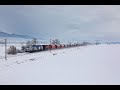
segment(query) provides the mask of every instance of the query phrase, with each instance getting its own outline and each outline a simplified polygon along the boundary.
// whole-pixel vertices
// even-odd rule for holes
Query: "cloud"
[[[7,5],[3,6],[0,6],[0,30],[3,31],[14,33],[25,34],[34,36],[38,37],[49,38],[60,38],[65,40],[72,39],[74,40],[91,39],[114,40],[119,40],[120,38],[120,24],[119,26],[120,20],[120,14],[119,9],[120,11],[120,6],[104,5],[59,5],[60,6],[55,5],[51,6],[53,5],[31,5],[27,6],[23,5],[18,5],[14,6],[10,5],[11,6]]]

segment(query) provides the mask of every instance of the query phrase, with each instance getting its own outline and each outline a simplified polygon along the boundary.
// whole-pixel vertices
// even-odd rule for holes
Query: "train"
[[[29,52],[30,53],[42,51],[51,50],[59,49],[68,48],[72,47],[83,46],[83,44],[78,44],[74,43],[76,44],[63,44],[53,45],[55,44],[47,45],[43,44],[45,45],[32,45],[28,46],[25,48],[25,52]]]

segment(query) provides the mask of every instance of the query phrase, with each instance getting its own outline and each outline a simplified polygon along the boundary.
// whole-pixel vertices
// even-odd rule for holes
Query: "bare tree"
[[[55,44],[55,40],[52,40],[51,44]]]
[[[32,45],[36,45],[38,42],[36,38],[33,38],[32,43],[31,41]]]
[[[52,40],[52,44],[60,44],[60,40],[58,39],[54,39],[56,40]]]
[[[31,41],[27,41],[26,46],[30,46],[31,45]]]
[[[59,39],[55,39],[56,44],[60,44],[60,40]]]

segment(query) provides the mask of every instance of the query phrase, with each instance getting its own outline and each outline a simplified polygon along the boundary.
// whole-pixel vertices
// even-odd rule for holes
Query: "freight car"
[[[61,48],[64,48],[64,45],[61,45]]]
[[[56,45],[50,45],[50,49],[56,49]]]
[[[59,45],[57,45],[57,49],[60,49],[62,47]]]

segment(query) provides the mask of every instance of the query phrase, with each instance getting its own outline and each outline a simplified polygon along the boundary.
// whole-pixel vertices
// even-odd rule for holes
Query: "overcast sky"
[[[11,33],[23,34],[33,36],[40,38],[57,38],[65,40],[99,40],[109,40],[120,41],[120,6],[118,5],[112,5],[114,6],[106,5],[102,6],[102,5],[58,5],[23,5],[13,5],[15,6],[9,5],[5,5],[7,6],[1,5],[0,8],[0,31]]]

